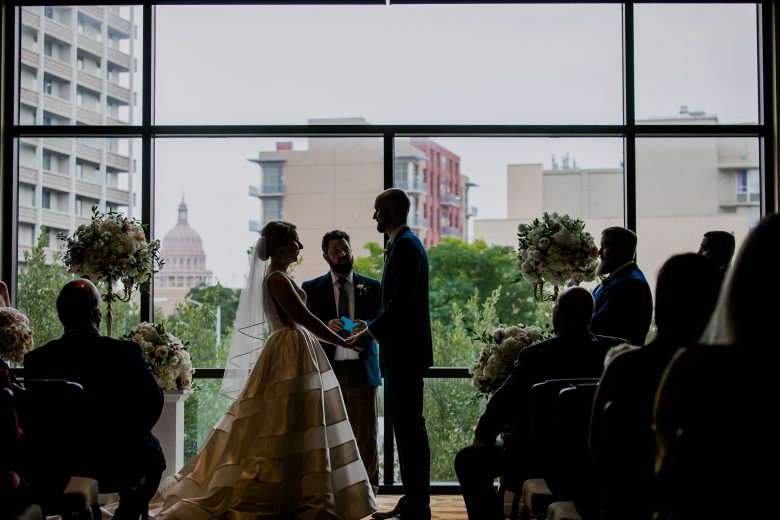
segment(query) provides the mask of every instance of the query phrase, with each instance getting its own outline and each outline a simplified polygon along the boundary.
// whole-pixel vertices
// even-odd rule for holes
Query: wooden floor
[[[431,497],[432,520],[468,520],[462,495],[435,495]],[[378,495],[377,500],[380,511],[387,511],[393,508],[400,497],[396,495]]]

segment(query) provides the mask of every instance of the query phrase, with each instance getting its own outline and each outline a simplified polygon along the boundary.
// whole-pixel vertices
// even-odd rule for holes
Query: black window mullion
[[[634,22],[634,3],[626,2],[623,6],[623,102],[625,132],[623,140],[624,144],[624,225],[628,228],[636,231],[637,225],[636,180],[636,134],[635,99]]]
[[[141,107],[142,105],[141,130],[141,221],[148,226],[148,237],[151,241],[156,238],[154,215],[154,147],[153,134],[154,112],[154,43],[155,29],[154,6],[150,3],[145,3],[142,7],[142,25],[143,29],[142,50]],[[140,304],[140,317],[142,321],[152,322],[154,317],[153,295],[154,291],[154,276],[150,280],[148,294],[142,294]]]

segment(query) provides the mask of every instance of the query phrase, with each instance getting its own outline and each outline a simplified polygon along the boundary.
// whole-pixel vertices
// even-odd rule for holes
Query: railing
[[[396,180],[394,183],[395,187],[403,190],[409,192],[416,193],[420,193],[424,194],[427,193],[427,185],[423,180],[414,179],[411,184],[405,179],[401,180]]]
[[[422,217],[415,215],[409,217],[408,223],[411,228],[422,229],[427,229],[427,219],[424,217]]]
[[[284,196],[284,186],[282,185],[269,186],[263,185],[249,185],[249,195],[255,197],[263,197]]]
[[[441,202],[442,205],[447,205],[456,207],[460,207],[460,198],[452,193],[447,193],[442,197]]]

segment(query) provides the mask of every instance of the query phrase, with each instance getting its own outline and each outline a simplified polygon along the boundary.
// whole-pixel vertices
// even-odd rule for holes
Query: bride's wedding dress
[[[376,502],[357,448],[336,377],[317,339],[299,324],[283,322],[267,290],[268,276],[286,276],[279,272],[271,272],[263,280],[263,305],[270,328],[270,334],[242,392],[213,429],[200,452],[182,468],[180,472],[161,486],[163,507],[152,511],[154,518],[162,520],[250,519],[278,517],[305,519],[337,518],[346,520],[363,518],[376,510]],[[305,301],[305,292],[293,283],[301,299]]]

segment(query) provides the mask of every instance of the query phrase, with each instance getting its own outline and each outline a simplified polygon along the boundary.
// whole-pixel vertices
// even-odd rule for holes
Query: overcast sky
[[[620,5],[555,5],[395,6],[162,6],[157,8],[156,115],[159,124],[307,124],[310,118],[362,117],[373,124],[622,124],[621,15]],[[753,123],[757,122],[756,26],[755,5],[636,5],[637,117],[674,116],[682,105],[717,115],[721,123]],[[157,232],[160,238],[175,224],[177,206],[185,192],[192,226],[201,234],[208,257],[207,265],[224,285],[241,286],[245,267],[244,252],[256,235],[248,231],[248,220],[260,218],[260,202],[248,196],[248,184],[259,184],[259,167],[247,160],[272,147],[275,139],[159,140],[156,149]],[[432,138],[460,156],[462,171],[480,186],[470,193],[481,218],[503,218],[506,214],[506,164],[542,163],[549,168],[551,155],[572,154],[580,167],[620,167],[623,146],[619,139],[530,139]]]

